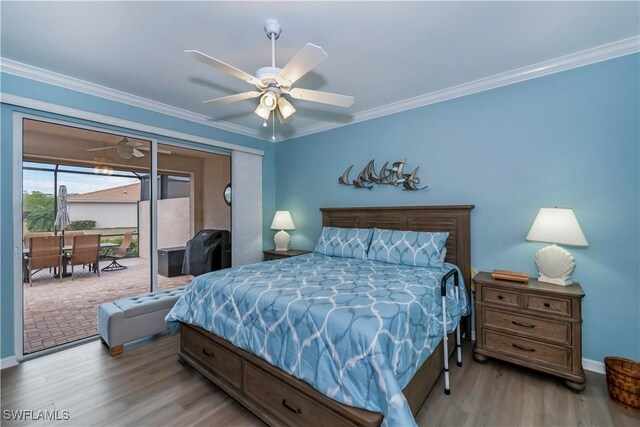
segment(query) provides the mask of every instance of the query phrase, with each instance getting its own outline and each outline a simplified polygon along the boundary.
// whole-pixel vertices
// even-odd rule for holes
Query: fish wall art
[[[397,187],[401,186],[403,190],[407,190],[414,191],[426,189],[428,186],[419,187],[420,179],[416,176],[419,166],[414,169],[411,173],[407,174],[402,171],[406,165],[406,159],[402,161],[392,163],[391,167],[388,167],[389,161],[385,163],[377,174],[373,159],[366,165],[353,181],[350,180],[349,175],[354,165],[349,166],[338,179],[339,184],[351,186],[355,188],[360,188],[373,189],[374,185],[389,185]]]

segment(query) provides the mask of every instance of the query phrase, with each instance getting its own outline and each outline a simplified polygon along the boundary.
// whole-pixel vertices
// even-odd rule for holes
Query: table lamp
[[[274,237],[274,241],[276,246],[275,251],[287,251],[289,248],[290,239],[290,235],[284,230],[294,230],[295,226],[293,222],[289,211],[276,211],[275,215],[270,228],[274,230],[281,230],[276,233]]]
[[[575,260],[571,253],[556,244],[587,247],[588,243],[572,209],[555,207],[553,208],[541,208],[526,237],[527,241],[552,243],[552,245],[543,248],[535,255],[535,263],[539,272],[539,281],[559,285],[566,286],[572,283],[571,276],[575,268]]]

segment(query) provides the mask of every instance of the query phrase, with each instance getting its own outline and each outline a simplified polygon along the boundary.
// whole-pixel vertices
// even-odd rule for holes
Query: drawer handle
[[[550,303],[549,302],[545,302],[544,305],[544,307],[548,308],[550,307]]]
[[[499,294],[498,297],[498,299],[502,300],[504,298],[503,295]]]
[[[523,346],[516,344],[512,344],[513,347],[518,349],[530,352],[535,352],[535,349],[533,348]]]
[[[202,351],[203,354],[209,357],[215,357],[213,353],[208,351],[206,348],[203,348]]]
[[[523,323],[515,321],[512,321],[512,325],[513,324],[517,326],[525,327],[530,328],[535,328],[535,325],[531,324]]]
[[[285,399],[282,400],[282,405],[286,408],[292,412],[297,414],[301,414],[302,413],[301,409],[293,407],[288,404],[287,403]]]

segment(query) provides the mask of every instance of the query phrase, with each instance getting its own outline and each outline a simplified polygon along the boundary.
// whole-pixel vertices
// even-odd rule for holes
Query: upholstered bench
[[[124,351],[124,344],[151,335],[167,331],[164,320],[166,316],[182,294],[184,287],[180,287],[136,296],[100,305],[98,311],[98,331],[102,342],[108,346],[112,356],[120,354]]]

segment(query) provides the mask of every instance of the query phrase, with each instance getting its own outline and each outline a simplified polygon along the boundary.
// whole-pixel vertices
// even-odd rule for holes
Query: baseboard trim
[[[17,366],[18,364],[17,358],[15,356],[11,356],[6,358],[0,359],[0,370],[3,370],[10,367]]]
[[[603,362],[585,358],[583,358],[582,361],[583,366],[584,370],[585,370],[601,374],[605,374],[605,367]]]

